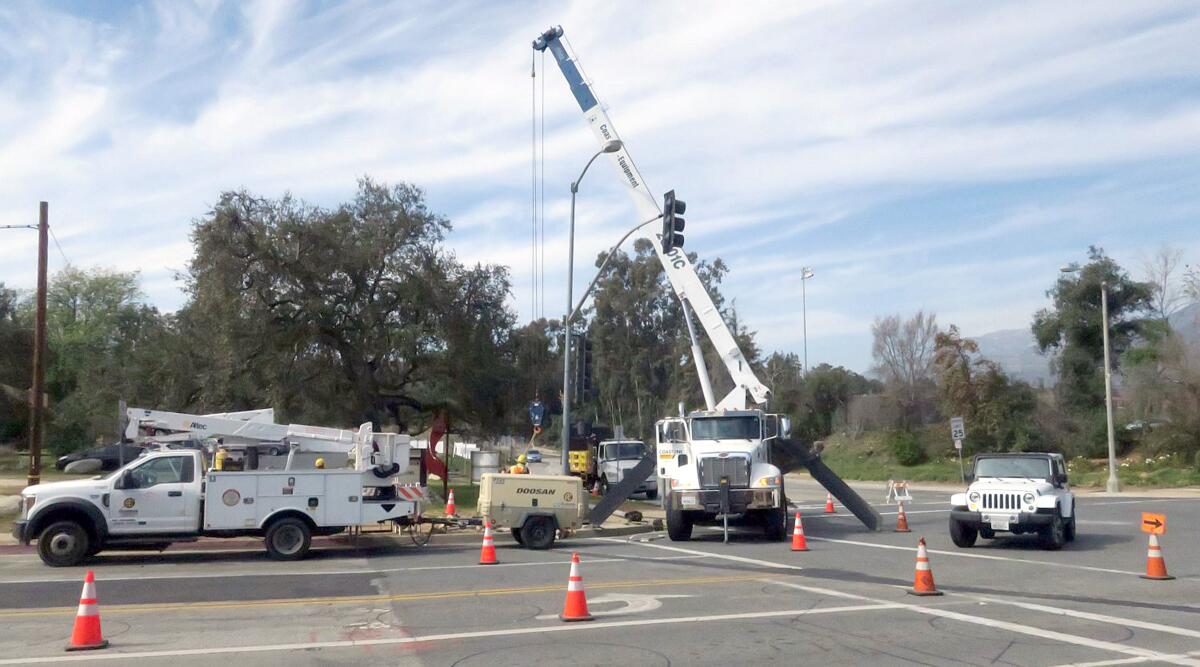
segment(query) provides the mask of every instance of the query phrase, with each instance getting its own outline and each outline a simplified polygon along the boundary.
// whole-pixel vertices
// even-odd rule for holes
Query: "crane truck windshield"
[[[737,417],[712,417],[692,418],[691,423],[691,436],[693,440],[723,440],[727,439],[756,440],[761,438],[760,421],[757,417],[749,416],[739,416]]]

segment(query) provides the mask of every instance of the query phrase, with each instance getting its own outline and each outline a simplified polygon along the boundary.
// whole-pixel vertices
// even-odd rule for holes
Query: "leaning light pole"
[[[567,309],[563,319],[563,329],[564,341],[563,354],[562,423],[561,444],[562,450],[561,457],[562,475],[570,475],[569,453],[570,431],[570,364],[571,342],[571,323],[573,312],[573,262],[576,200],[579,184],[591,165],[601,154],[618,152],[624,146],[619,139],[608,142],[589,159],[579,176],[570,186],[571,198],[568,253],[567,290]]]
[[[1101,281],[1101,298],[1103,353],[1107,430],[1108,464],[1109,471],[1106,487],[1107,492],[1116,493],[1120,491],[1120,484],[1116,469],[1117,462],[1116,457],[1115,432],[1112,393],[1110,338],[1109,333],[1109,321],[1107,303],[1107,281]],[[1059,269],[1064,273],[1072,274],[1082,271],[1078,265],[1072,264]]]

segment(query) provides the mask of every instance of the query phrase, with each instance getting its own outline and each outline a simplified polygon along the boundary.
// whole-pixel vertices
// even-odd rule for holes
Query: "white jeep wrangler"
[[[974,457],[972,474],[967,492],[952,495],[949,525],[952,540],[960,548],[972,547],[979,536],[991,540],[999,530],[1015,534],[1037,532],[1045,549],[1060,549],[1067,542],[1075,540],[1076,530],[1075,498],[1069,487],[1063,455],[1050,453],[1009,453],[1005,454],[981,454]]]

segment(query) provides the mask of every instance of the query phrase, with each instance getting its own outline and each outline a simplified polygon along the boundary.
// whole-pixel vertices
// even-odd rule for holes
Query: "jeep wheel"
[[[1049,550],[1057,550],[1062,548],[1066,541],[1066,524],[1058,510],[1055,510],[1050,525],[1044,527],[1039,530],[1039,536],[1041,540],[1043,548]]]
[[[90,543],[88,533],[79,523],[69,520],[53,523],[42,531],[38,537],[38,554],[42,561],[47,565],[54,567],[64,567],[77,565],[83,562],[89,555]]]
[[[1077,508],[1073,508],[1072,516],[1066,523],[1064,530],[1065,541],[1072,542],[1076,540],[1076,522]]]
[[[528,548],[540,550],[548,549],[553,546],[555,539],[555,527],[553,522],[549,517],[541,516],[527,518],[521,530],[521,543]]]
[[[951,538],[955,545],[961,548],[968,548],[973,546],[976,542],[979,531],[974,527],[970,526],[963,522],[951,519],[949,525]]]
[[[693,525],[691,517],[684,511],[676,507],[678,499],[676,494],[668,493],[666,497],[666,527],[669,538],[673,541],[690,541]]]
[[[272,559],[288,561],[302,559],[307,553],[311,545],[311,531],[307,523],[300,519],[292,517],[285,517],[274,522],[267,530],[265,536],[265,543],[268,554]]]
[[[978,529],[979,537],[990,540],[995,538],[995,531],[989,526],[980,526]]]

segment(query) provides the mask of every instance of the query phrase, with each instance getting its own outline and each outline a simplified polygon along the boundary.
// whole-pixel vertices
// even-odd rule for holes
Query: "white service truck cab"
[[[1038,533],[1044,548],[1059,549],[1076,537],[1076,506],[1074,494],[1069,487],[1065,461],[1061,454],[1047,453],[999,453],[976,455],[973,461],[973,471],[967,491],[952,495],[949,526],[952,539],[959,548],[973,547],[978,537],[993,539],[999,531],[1013,534]]]
[[[278,560],[302,559],[310,549],[312,536],[335,534],[350,526],[391,521],[404,524],[418,519],[425,490],[418,486],[401,484],[399,478],[408,469],[408,436],[371,433],[369,422],[358,433],[353,467],[326,469],[294,469],[251,471],[222,471],[209,468],[204,452],[195,450],[166,450],[148,454],[105,476],[40,484],[25,488],[21,494],[21,512],[12,533],[23,545],[36,541],[40,558],[50,566],[75,566],[104,549],[162,549],[174,542],[193,541],[201,537],[263,536],[268,554]]]
[[[608,489],[622,481],[628,471],[635,468],[648,451],[644,442],[636,440],[607,440],[597,443],[596,464],[600,495],[607,495]],[[658,498],[658,472],[652,472],[648,478],[639,483],[633,493],[643,493],[649,501]]]

